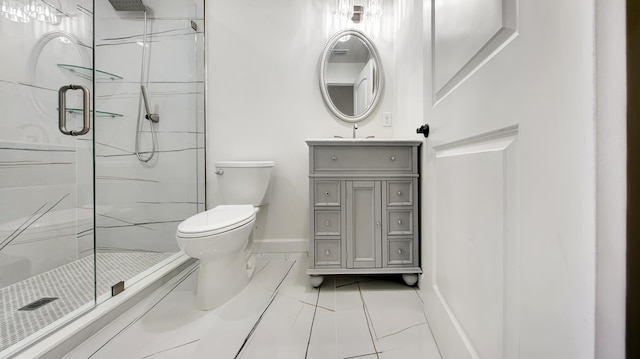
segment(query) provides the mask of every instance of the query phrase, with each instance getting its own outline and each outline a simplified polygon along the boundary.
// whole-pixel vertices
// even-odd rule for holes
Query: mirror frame
[[[320,59],[319,80],[320,90],[325,104],[334,116],[341,120],[348,122],[355,123],[365,120],[377,107],[381,100],[384,87],[384,73],[381,58],[375,45],[367,35],[358,30],[349,29],[340,31],[331,37],[328,41],[323,51]],[[371,54],[377,68],[377,75],[375,79],[374,90],[372,101],[364,112],[358,115],[346,115],[338,109],[330,98],[326,81],[326,71],[327,61],[333,48],[343,36],[354,36],[362,41]]]

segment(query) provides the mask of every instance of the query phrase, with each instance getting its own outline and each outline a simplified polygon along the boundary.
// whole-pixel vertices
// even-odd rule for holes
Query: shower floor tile
[[[94,256],[89,256],[0,289],[0,351],[5,349],[33,334],[81,307],[94,302]],[[112,285],[120,281],[129,279],[171,256],[174,253],[98,253],[97,258],[97,294],[108,293]],[[59,298],[37,309],[30,311],[17,311],[22,307],[41,298]]]
[[[400,278],[379,276],[327,276],[319,289],[310,287],[306,273],[308,262],[306,254],[257,255],[256,273],[247,287],[233,299],[215,310],[201,312],[195,308],[197,265],[193,266],[171,280],[68,354],[65,358],[210,358],[272,359],[329,358],[415,358],[430,359],[441,358],[423,309],[423,303],[416,288],[406,286]]]

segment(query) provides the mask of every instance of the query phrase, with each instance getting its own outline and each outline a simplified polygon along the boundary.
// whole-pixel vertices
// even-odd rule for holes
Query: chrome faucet
[[[356,131],[358,128],[357,124],[355,122],[353,126],[352,138],[356,138]]]

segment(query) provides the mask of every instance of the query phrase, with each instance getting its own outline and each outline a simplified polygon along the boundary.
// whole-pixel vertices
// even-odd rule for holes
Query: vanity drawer
[[[320,240],[316,239],[315,242],[315,266],[341,266],[341,255],[340,240],[334,240],[324,239]]]
[[[396,239],[388,241],[388,256],[387,265],[408,265],[413,264],[413,238],[408,238],[406,239]]]
[[[314,167],[311,171],[318,172],[374,172],[379,171],[384,172],[409,173],[413,173],[412,148],[407,146],[403,147],[389,146],[359,146],[355,147],[337,146],[322,146],[315,148],[314,161]]]
[[[315,197],[314,195],[315,206],[340,206],[340,181],[328,181],[316,180],[315,183]]]
[[[327,236],[332,235],[336,236],[340,235],[340,211],[315,210],[315,217],[314,228],[316,236]]]
[[[388,211],[388,235],[409,235],[413,234],[413,211],[410,209],[392,209]]]
[[[387,181],[387,205],[397,206],[400,205],[412,205],[413,199],[413,191],[412,181]]]

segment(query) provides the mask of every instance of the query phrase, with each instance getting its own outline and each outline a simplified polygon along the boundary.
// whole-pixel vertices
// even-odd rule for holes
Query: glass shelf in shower
[[[95,69],[76,65],[64,64],[57,64],[58,67],[86,80],[92,80],[93,78],[94,70]],[[99,70],[95,70],[96,80],[122,80],[123,77],[107,72]]]
[[[103,111],[95,111],[95,117],[123,117],[123,115],[121,114]],[[83,109],[79,108],[65,108],[66,112],[70,114],[77,114],[81,115],[83,113]]]

